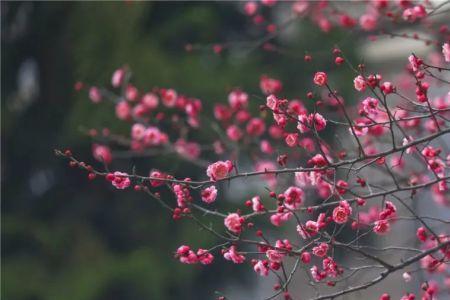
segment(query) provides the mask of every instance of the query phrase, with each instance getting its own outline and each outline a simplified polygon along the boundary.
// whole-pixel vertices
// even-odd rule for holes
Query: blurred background
[[[158,204],[138,192],[116,190],[103,181],[88,181],[85,173],[71,169],[52,153],[55,148],[71,148],[76,155],[92,163],[90,139],[79,128],[109,128],[117,132],[128,132],[129,126],[115,119],[113,105],[94,105],[88,98],[86,90],[79,92],[74,91],[74,82],[81,81],[89,85],[108,85],[113,70],[126,64],[133,72],[133,82],[139,89],[148,90],[155,86],[170,87],[203,100],[204,110],[210,111],[214,103],[226,101],[228,90],[240,86],[251,94],[259,95],[258,82],[262,73],[283,80],[284,95],[290,98],[297,96],[303,97],[310,83],[309,74],[318,69],[328,70],[331,59],[330,51],[337,42],[351,60],[357,54],[352,35],[335,30],[325,36],[307,22],[277,37],[277,42],[290,48],[285,55],[261,51],[249,51],[236,47],[218,55],[209,49],[189,53],[184,50],[187,43],[208,44],[219,42],[250,40],[262,35],[250,25],[242,13],[241,3],[185,2],[170,3],[164,2],[7,2],[1,1],[1,57],[2,221],[2,257],[1,299],[24,300],[57,299],[75,300],[154,299],[211,299],[217,289],[250,295],[256,281],[249,267],[237,267],[218,259],[211,267],[181,265],[173,257],[173,252],[182,242],[206,248],[214,242],[213,237],[202,232],[189,222],[175,224],[168,213],[163,213]],[[128,169],[135,164],[144,172],[153,166],[170,164],[170,171],[174,174],[202,177],[205,171],[169,157],[119,161],[113,168]],[[351,82],[352,74],[344,70],[334,70],[334,82]],[[314,54],[314,65],[304,63],[303,56],[307,50]],[[347,83],[340,91],[345,97],[352,89]],[[277,13],[282,16],[284,7],[280,6]]]

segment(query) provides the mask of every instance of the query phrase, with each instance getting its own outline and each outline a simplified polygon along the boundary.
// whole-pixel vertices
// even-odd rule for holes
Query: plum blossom
[[[126,120],[130,118],[131,116],[131,108],[129,104],[125,101],[121,101],[116,105],[115,112],[116,110],[116,115],[118,118],[122,120]]]
[[[240,264],[244,262],[245,260],[245,256],[241,254],[236,251],[236,246],[232,245],[229,249],[225,251],[223,255],[225,259],[234,262],[232,263]]]
[[[234,125],[230,125],[227,129],[226,132],[228,137],[231,141],[235,141],[235,142],[240,140],[242,136],[243,135],[241,130],[238,126]]]
[[[383,93],[387,95],[387,94],[391,94],[391,93],[395,92],[395,88],[394,85],[390,82],[383,82],[380,87],[380,88],[383,92]]]
[[[298,208],[301,204],[303,200],[304,196],[304,194],[303,190],[297,187],[291,186],[284,193],[285,198],[285,202],[284,205],[288,208],[292,210],[294,210]]]
[[[268,276],[269,270],[267,265],[267,261],[258,260],[254,266],[254,271],[260,275],[261,276]]]
[[[190,247],[185,245],[183,245],[179,247],[176,252],[176,255],[181,263],[188,264],[194,264],[198,262],[198,258],[194,251],[192,251]]]
[[[211,253],[204,249],[198,249],[197,252],[197,257],[199,262],[204,265],[208,265],[212,263],[214,259],[214,257]]]
[[[378,103],[379,105],[378,99],[370,97],[367,97],[362,101],[362,105],[361,110],[367,115],[373,115],[371,116],[377,115],[379,111],[378,108]]]
[[[231,213],[224,219],[224,223],[228,230],[232,232],[237,234],[241,233],[243,224],[245,219],[238,214],[236,213]]]
[[[304,114],[300,114],[298,117],[298,123],[297,127],[301,133],[309,132],[311,128],[315,128],[318,132],[324,130],[327,124],[326,120],[321,114],[317,113],[312,113],[308,115]]]
[[[309,264],[311,261],[311,254],[309,252],[305,251],[303,253],[302,251],[301,258],[302,262],[306,264]]]
[[[113,173],[114,177],[112,181],[111,180],[112,185],[116,187],[118,189],[124,189],[130,186],[131,182],[129,178],[127,173],[117,171]]]
[[[228,176],[232,169],[233,169],[233,165],[231,161],[227,160],[228,161],[218,161],[208,166],[206,173],[210,178],[210,180],[215,181],[222,179]]]
[[[327,74],[323,72],[316,72],[313,80],[315,84],[319,86],[323,86],[327,84]]]
[[[362,29],[363,29],[366,31],[371,31],[375,29],[377,25],[377,17],[373,14],[363,14],[359,19],[359,23]]]
[[[283,258],[284,258],[285,254],[277,250],[271,249],[270,249],[266,251],[266,255],[269,260],[269,261],[279,263],[281,263]]]
[[[252,1],[247,1],[244,6],[244,10],[246,15],[251,16],[255,14],[258,8],[258,4],[256,2]]]
[[[114,88],[120,87],[122,84],[125,77],[125,70],[122,68],[118,68],[120,69],[115,70],[113,74],[111,79],[111,83]]]
[[[214,185],[204,189],[201,193],[201,197],[203,202],[210,204],[214,202],[216,200],[217,194],[218,193],[216,188]]]
[[[307,239],[317,234],[319,230],[319,223],[315,221],[310,220],[306,222],[305,225],[297,225],[297,231],[299,234],[303,239]]]
[[[314,255],[318,256],[319,257],[324,257],[327,253],[329,249],[329,245],[326,243],[321,243],[317,246],[313,247],[312,251]]]
[[[444,43],[442,47],[442,51],[444,58],[444,59],[446,62],[450,62],[450,43]]]
[[[265,95],[274,94],[275,94],[279,93],[282,89],[282,85],[281,81],[277,80],[278,79],[271,78],[267,76],[262,76],[260,80],[260,87],[262,91]]]
[[[174,107],[176,104],[176,100],[177,102],[178,95],[176,91],[172,89],[162,89],[161,91],[162,103],[167,107]]]
[[[159,99],[157,95],[153,93],[147,93],[142,96],[141,102],[144,106],[145,107],[150,110],[153,110],[157,108],[159,104]]]
[[[228,100],[231,108],[235,110],[236,110],[247,107],[248,103],[248,94],[238,89],[235,89],[229,93]]]
[[[265,210],[264,205],[262,204],[259,196],[253,196],[251,200],[252,208],[254,212],[261,212]]]
[[[347,222],[352,212],[352,208],[350,206],[347,201],[344,200],[340,202],[339,206],[335,207],[332,213],[332,217],[334,222],[338,224],[343,224]]]
[[[286,144],[290,147],[295,147],[297,145],[298,139],[298,134],[296,133],[290,133],[292,134],[288,134],[285,139]]]
[[[278,227],[282,225],[286,222],[291,218],[293,214],[290,212],[286,212],[282,213],[276,213],[272,215],[271,214],[270,220],[273,225]]]
[[[246,129],[247,133],[252,136],[260,136],[264,133],[266,126],[265,128],[265,124],[263,120],[259,118],[252,118],[247,124]]]
[[[415,72],[417,72],[420,66],[421,64],[422,66],[422,60],[418,58],[414,55],[410,55],[408,58],[409,61],[412,69]]]
[[[95,144],[92,146],[92,150],[93,156],[96,160],[106,164],[110,164],[112,160],[112,154],[110,148],[106,146],[97,144]]]
[[[100,92],[99,88],[95,87],[91,87],[89,90],[89,96],[90,100],[94,103],[98,103],[101,102],[102,98],[101,92]]]
[[[361,92],[365,90],[366,88],[366,82],[364,78],[360,75],[358,75],[354,80],[354,87],[357,91]]]
[[[388,221],[386,220],[379,220],[374,223],[374,225],[373,230],[376,234],[381,235],[388,233],[390,230],[390,225]]]

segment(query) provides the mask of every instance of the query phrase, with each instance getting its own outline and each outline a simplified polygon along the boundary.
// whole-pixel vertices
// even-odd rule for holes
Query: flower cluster
[[[341,282],[354,279],[354,275],[375,270],[380,271],[382,280],[397,270],[403,270],[404,282],[412,284],[414,275],[410,268],[417,261],[429,276],[442,276],[441,285],[430,279],[422,284],[422,299],[434,299],[439,289],[450,289],[449,265],[450,257],[450,242],[447,221],[420,211],[418,202],[436,210],[447,210],[450,205],[450,153],[447,146],[450,129],[450,94],[441,87],[448,87],[448,67],[445,63],[450,61],[450,46],[448,39],[442,42],[449,32],[443,27],[438,30],[439,49],[432,58],[413,54],[404,56],[405,70],[396,76],[380,74],[361,64],[354,66],[337,46],[329,52],[334,69],[348,67],[354,74],[346,81],[355,101],[346,98],[328,68],[309,73],[308,90],[293,98],[284,96],[282,81],[265,74],[255,81],[263,97],[255,97],[241,88],[230,88],[226,102],[213,104],[214,133],[208,131],[208,142],[202,141],[197,133],[209,126],[202,126],[203,105],[200,99],[183,95],[172,88],[139,89],[131,83],[129,70],[123,66],[112,74],[111,88],[88,87],[88,96],[95,105],[109,99],[114,103],[117,118],[129,124],[129,135],[123,136],[111,133],[109,129],[88,131],[93,140],[92,153],[98,167],[77,160],[69,150],[56,152],[69,160],[69,165],[87,171],[90,181],[102,176],[117,189],[128,189],[133,183],[135,191],[143,191],[163,205],[175,221],[182,219],[191,220],[219,240],[210,250],[200,249],[195,251],[185,244],[176,250],[175,256],[181,263],[210,265],[216,259],[248,266],[258,275],[275,279],[276,296],[282,293],[286,299],[291,299],[289,285],[298,267],[306,270],[312,276],[314,286],[320,287],[324,284],[336,290],[317,299],[335,298],[377,284],[380,280],[378,276],[364,284],[346,287]],[[429,3],[420,4],[413,1],[364,1],[365,13],[357,17],[325,1],[288,3],[295,17],[306,16],[323,31],[330,31],[334,26],[374,32],[385,22],[422,24],[432,16],[435,8]],[[167,168],[151,169],[148,176],[140,176],[135,172],[101,171],[101,167],[113,167],[116,146],[127,147],[131,155],[172,155],[200,169],[203,178],[185,178]],[[275,34],[279,28],[267,20],[264,14],[280,3],[273,1],[245,2],[243,11],[257,26],[264,25],[267,32]],[[223,209],[222,204],[226,199],[225,189],[240,181],[247,190],[247,180],[256,179],[254,183],[264,188],[232,203],[238,207]],[[364,237],[373,236],[381,239],[396,232],[398,223],[407,223],[412,230],[413,240],[403,233],[393,239],[400,244],[378,249],[370,245]],[[284,229],[295,228],[298,234],[288,240]],[[389,253],[394,249],[400,252],[403,259],[397,260]],[[313,62],[313,55],[309,53],[304,57],[307,64]],[[213,51],[220,53],[226,48],[216,44]],[[415,294],[407,292],[402,299],[414,299]],[[379,299],[390,299],[389,293],[383,293]],[[345,258],[338,256],[339,251],[345,251]],[[264,50],[275,49],[266,44]],[[221,222],[210,222],[214,217]]]

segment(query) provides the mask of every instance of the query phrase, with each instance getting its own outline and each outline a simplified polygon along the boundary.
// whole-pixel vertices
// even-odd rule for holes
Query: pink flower
[[[227,251],[225,251],[223,255],[225,259],[233,262],[237,264],[240,264],[244,262],[246,257],[240,254],[236,251],[236,246],[232,245]]]
[[[138,91],[136,87],[130,84],[128,84],[126,88],[125,95],[127,100],[132,101],[138,100],[137,99],[138,95]]]
[[[344,14],[339,17],[340,25],[346,28],[351,28],[355,26],[356,24],[356,20],[352,18],[352,17],[346,14]]]
[[[179,247],[176,252],[176,257],[178,257],[180,262],[186,264],[194,264],[198,262],[198,258],[196,254],[191,250],[189,246],[183,245]]]
[[[214,202],[216,200],[217,194],[218,193],[216,188],[214,185],[204,189],[201,193],[201,197],[204,202],[209,204]]]
[[[309,252],[305,251],[306,252],[302,252],[301,257],[302,262],[306,264],[309,264],[311,260],[311,254]]]
[[[228,138],[232,141],[238,141],[240,140],[242,136],[242,132],[238,126],[234,125],[230,125],[227,129],[226,131]]]
[[[319,230],[319,226],[318,222],[310,220],[306,222],[305,225],[297,225],[297,231],[299,234],[303,239],[307,239],[317,234]]]
[[[425,242],[427,239],[427,233],[425,228],[423,227],[419,227],[416,232],[416,235],[419,240],[423,242]]]
[[[376,28],[377,24],[377,17],[372,14],[365,14],[361,16],[359,20],[360,27],[367,31],[370,31]]]
[[[444,58],[444,59],[446,62],[450,62],[450,43],[444,43],[442,47],[442,51]]]
[[[213,262],[214,258],[214,256],[206,250],[204,249],[198,249],[197,252],[198,261],[202,264],[205,265],[211,264]]]
[[[145,134],[145,130],[146,130],[145,126],[141,124],[134,124],[131,129],[131,137],[136,140],[142,140]]]
[[[300,114],[298,117],[298,125],[297,127],[301,133],[304,133],[309,132],[311,126],[310,121],[310,120],[307,114]]]
[[[297,130],[298,128],[301,133],[309,132],[310,128],[314,128],[318,131],[321,131],[325,129],[327,124],[326,120],[321,114],[317,113],[312,113],[308,115],[304,114],[300,114],[298,117],[298,121]]]
[[[317,257],[322,257],[326,256],[327,253],[329,248],[329,245],[325,243],[321,243],[317,246],[313,247],[312,251],[314,255],[319,256]]]
[[[112,156],[111,151],[109,147],[103,145],[93,144],[92,150],[93,154],[93,157],[97,160],[103,163],[107,164],[111,163],[112,159]]]
[[[217,120],[221,121],[225,121],[230,119],[232,115],[232,111],[226,106],[222,104],[216,104],[214,108],[214,115]]]
[[[422,60],[413,55],[410,55],[408,58],[409,61],[413,71],[416,72],[418,71],[419,67],[422,63]]]
[[[265,76],[261,76],[260,81],[260,87],[262,91],[265,95],[274,94],[275,94],[279,93],[282,89],[282,84],[279,80]]]
[[[413,22],[419,19],[423,18],[427,16],[427,13],[425,7],[422,5],[416,5],[418,6],[413,6],[415,7],[405,9],[403,13],[403,19],[410,22]]]
[[[284,256],[285,256],[284,253],[281,252],[277,250],[271,249],[266,251],[266,255],[269,260],[269,261],[279,263],[281,263]]]
[[[129,104],[125,101],[121,101],[116,105],[115,109],[116,115],[119,119],[124,120],[126,120],[130,118],[131,116],[131,108]]]
[[[263,120],[259,118],[252,118],[247,124],[246,129],[247,133],[252,136],[260,136],[264,133],[266,126],[265,128],[265,124]]]
[[[200,145],[198,143],[194,142],[188,142],[181,138],[180,138],[174,144],[176,152],[182,156],[183,156],[190,159],[195,159],[199,157],[201,153]]]
[[[314,126],[317,131],[321,131],[325,129],[327,123],[325,118],[320,114],[318,113],[313,113],[315,114],[310,114],[310,118],[314,121]]]
[[[253,1],[248,1],[244,6],[244,10],[246,15],[251,16],[255,14],[258,8],[258,4],[257,3]]]
[[[266,99],[266,103],[267,107],[268,107],[272,110],[276,110],[278,107],[280,102],[275,95],[269,95]]]
[[[260,275],[261,276],[268,276],[268,274],[269,270],[267,266],[267,262],[260,260],[258,260],[254,266],[254,271]]]
[[[374,223],[373,231],[377,234],[382,235],[388,233],[390,229],[390,225],[388,221],[386,220],[379,220]]]
[[[379,111],[378,110],[378,103],[379,105],[378,99],[370,97],[368,97],[362,101],[362,111],[367,115],[377,115]]]
[[[320,86],[324,86],[327,82],[327,74],[323,72],[316,72],[314,76],[314,80],[313,80],[316,85]]]
[[[147,93],[145,94],[144,94],[141,100],[142,103],[147,109],[152,110],[156,109],[158,107],[159,101],[158,96],[153,93]]]
[[[293,210],[298,208],[302,202],[304,197],[304,193],[303,190],[297,187],[291,186],[284,192],[285,200],[285,206],[290,209]]]
[[[364,77],[363,77],[360,75],[358,75],[354,80],[354,87],[356,90],[361,92],[365,90],[366,88],[366,83]]]
[[[338,180],[336,184],[336,191],[341,195],[345,194],[348,188],[348,184],[347,182],[342,180]]]
[[[114,88],[120,87],[122,84],[125,76],[125,72],[124,69],[120,68],[113,73],[111,80],[111,83]]]
[[[261,3],[265,6],[274,6],[277,2],[277,0],[261,0]]]
[[[242,226],[244,222],[244,218],[239,215],[240,214],[234,213],[230,213],[224,220],[224,224],[227,228],[230,231],[237,234],[241,233],[242,229]]]
[[[158,170],[155,170],[151,171],[150,174],[149,174],[151,178],[157,178],[164,179],[166,178],[166,174],[163,173]],[[160,186],[164,184],[164,181],[162,180],[150,180],[150,183],[152,187],[156,187]]]
[[[286,212],[288,213],[276,213],[272,215],[271,214],[270,220],[273,225],[278,227],[282,225],[286,222],[291,218],[293,214],[290,212]]]
[[[163,139],[162,134],[158,128],[156,127],[150,126],[145,130],[143,138],[144,143],[149,146],[156,146],[161,144]]]
[[[96,87],[91,87],[89,90],[89,96],[90,100],[94,103],[98,103],[102,100],[102,96],[100,90]]]
[[[314,156],[309,160],[308,159],[308,164],[313,165],[315,167],[323,167],[327,165],[327,161],[326,160],[322,154],[317,154]]]
[[[394,92],[395,90],[395,89],[394,85],[390,82],[383,82],[380,87],[380,88],[386,95]]]
[[[255,212],[259,212],[264,211],[265,208],[264,208],[263,204],[262,204],[259,196],[255,196],[251,199],[252,207],[253,211]]]
[[[260,148],[261,152],[268,154],[272,154],[274,151],[274,149],[268,140],[262,140],[260,143]]]
[[[316,265],[315,265],[310,269],[311,275],[315,281],[319,282],[320,281],[327,277],[327,275],[324,271],[320,271]]]
[[[292,11],[297,14],[300,15],[304,13],[308,8],[309,7],[309,3],[306,1],[295,1],[292,5]]]
[[[112,174],[115,176],[113,180],[112,181],[112,185],[116,187],[118,189],[124,189],[130,186],[131,182],[129,178],[128,179],[128,175],[129,174],[116,171]]]
[[[348,203],[348,202],[344,200],[345,201],[341,201],[340,205],[334,208],[332,215],[333,221],[338,224],[343,224],[347,222],[350,214],[351,214],[352,210],[352,209]]]
[[[334,277],[336,277],[340,272],[336,263],[331,257],[325,257],[322,262],[323,270],[326,272],[327,276]]]
[[[230,106],[235,110],[239,110],[239,109],[247,107],[248,103],[248,94],[238,89],[236,89],[229,93],[228,99]]]
[[[162,101],[165,106],[171,108],[169,107],[174,107],[176,104],[176,100],[177,102],[178,95],[176,91],[172,89],[168,89],[166,90],[162,90],[161,93]]]
[[[228,161],[218,161],[208,166],[208,167],[206,172],[208,177],[209,176],[212,181],[216,181],[224,178],[227,177],[233,168],[233,165],[231,161],[227,160]]]
[[[292,134],[288,134],[285,139],[286,144],[290,147],[295,147],[297,145],[298,141],[298,134],[290,133]]]
[[[363,136],[367,134],[368,132],[368,128],[365,123],[361,121],[357,121],[355,125],[353,127],[353,130],[356,136]],[[353,134],[352,129],[352,128],[349,128],[350,135],[351,134]]]

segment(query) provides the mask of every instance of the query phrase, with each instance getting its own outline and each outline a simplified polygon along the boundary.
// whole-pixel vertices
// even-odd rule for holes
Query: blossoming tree
[[[402,272],[405,281],[410,281],[414,274],[421,272],[425,274],[416,293],[406,291],[402,299],[436,299],[441,294],[448,298],[450,287],[450,220],[423,213],[417,209],[417,203],[449,210],[450,192],[448,185],[450,178],[450,109],[449,76],[450,48],[448,27],[434,21],[433,17],[446,12],[446,4],[419,3],[405,0],[393,2],[378,0],[364,2],[365,12],[358,17],[352,17],[334,2],[292,2],[292,15],[280,25],[273,24],[262,12],[277,5],[276,1],[264,0],[260,3],[252,2],[243,3],[243,11],[256,26],[263,26],[265,33],[261,38],[247,44],[265,51],[281,51],[271,40],[298,18],[309,18],[325,33],[335,26],[365,34],[373,41],[381,35],[424,41],[429,47],[439,47],[442,54],[431,59],[411,53],[405,60],[404,81],[398,82],[385,80],[383,74],[347,60],[344,53],[337,47],[329,51],[330,68],[349,68],[354,74],[354,97],[358,99],[356,106],[346,104],[337,85],[321,69],[311,75],[311,90],[298,92],[304,99],[286,99],[283,95],[283,86],[280,80],[264,75],[258,80],[262,95],[250,95],[239,87],[228,93],[228,103],[216,103],[213,112],[202,111],[202,100],[181,94],[174,88],[154,88],[146,92],[132,85],[129,67],[121,67],[114,72],[109,87],[88,86],[89,97],[93,103],[114,102],[116,117],[130,126],[130,136],[121,136],[106,130],[90,130],[94,163],[83,162],[70,150],[56,150],[56,154],[67,159],[70,165],[86,171],[89,179],[103,178],[119,189],[131,188],[154,199],[175,220],[188,219],[217,238],[221,242],[206,249],[182,244],[173,254],[181,263],[208,265],[220,257],[229,262],[252,268],[260,276],[272,275],[274,292],[266,298],[305,299],[291,290],[296,272],[301,269],[307,270],[316,293],[313,299],[334,299],[378,284],[396,272]],[[108,171],[114,166],[115,147],[126,147],[129,154],[139,156],[172,153],[204,169],[204,178],[181,178],[162,169],[152,169],[146,174],[138,174],[133,170]],[[260,178],[266,190],[240,202],[232,212],[221,208],[221,194],[235,182],[244,183],[252,177]],[[393,227],[405,222],[414,227],[415,237],[396,237],[397,243],[380,248],[370,246],[365,238],[372,235],[388,238]],[[197,141],[195,132],[211,117],[216,125],[210,126],[215,138],[205,145]],[[414,33],[397,34],[382,27],[419,26],[434,38],[424,38]],[[218,54],[232,45],[218,43],[211,45],[187,45],[185,50],[192,51],[206,47]],[[295,229],[296,237],[288,237],[286,230],[268,233],[270,226]],[[253,169],[242,170],[242,152],[253,162]],[[335,256],[336,251],[345,251],[347,258],[341,262]],[[390,252],[401,252],[402,260],[389,259]],[[219,219],[223,226],[209,225],[209,218]],[[306,63],[314,64],[314,54],[305,54]],[[339,139],[329,139],[328,131],[339,132]],[[361,281],[359,275],[368,271],[372,278]],[[390,299],[388,292],[375,297],[385,300]],[[259,110],[250,109],[250,102],[258,103]],[[170,191],[172,197],[162,197],[162,190]],[[81,90],[85,85],[77,82],[76,89]]]

